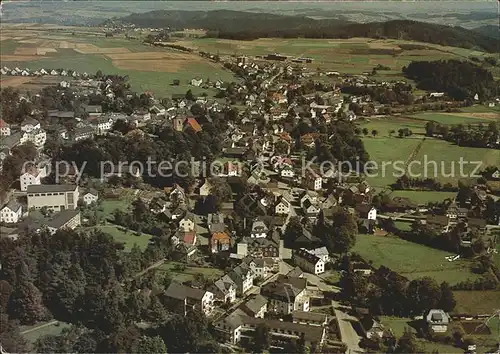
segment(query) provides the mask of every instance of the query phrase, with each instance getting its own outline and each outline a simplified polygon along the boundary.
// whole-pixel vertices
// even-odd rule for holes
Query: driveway
[[[332,305],[334,309],[336,317],[337,317],[341,334],[342,341],[346,344],[349,350],[349,353],[364,353],[364,350],[359,347],[359,343],[361,338],[354,329],[352,325],[352,321],[357,321],[357,319],[346,312],[340,309],[340,304],[335,301],[332,301]]]

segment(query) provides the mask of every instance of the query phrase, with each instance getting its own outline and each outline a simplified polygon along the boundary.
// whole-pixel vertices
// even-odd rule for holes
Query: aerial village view
[[[3,1],[0,7],[0,353],[500,353],[500,2],[494,1],[275,1]]]

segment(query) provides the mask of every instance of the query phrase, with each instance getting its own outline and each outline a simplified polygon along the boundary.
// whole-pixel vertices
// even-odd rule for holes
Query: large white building
[[[41,183],[41,178],[42,174],[40,170],[35,167],[31,167],[33,168],[28,168],[20,177],[20,187],[21,191],[27,191],[29,185],[40,185]]]
[[[37,120],[33,119],[26,119],[21,125],[21,131],[24,132],[20,143],[31,142],[37,147],[43,147],[46,141],[46,132],[42,129],[40,124]]]
[[[299,249],[293,250],[293,259],[296,265],[307,272],[317,275],[325,272],[325,264],[324,260],[315,254],[303,248]]]
[[[22,207],[16,200],[12,200],[0,210],[0,222],[7,223],[16,223],[21,219],[22,215]]]
[[[28,209],[40,209],[45,207],[56,212],[64,210],[72,210],[76,209],[79,197],[79,190],[77,185],[29,185],[27,191]]]
[[[304,278],[300,278],[282,275],[280,274],[274,282],[267,283],[261,287],[261,294],[269,299],[268,310],[277,313],[277,314],[288,315],[295,311],[309,311],[309,296],[307,293],[307,280]]]

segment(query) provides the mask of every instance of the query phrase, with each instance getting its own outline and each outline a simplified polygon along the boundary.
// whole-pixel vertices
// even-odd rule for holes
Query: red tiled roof
[[[9,124],[7,123],[2,119],[0,119],[0,128],[7,127],[9,127]]]
[[[183,242],[190,245],[194,245],[195,243],[196,237],[196,233],[194,232],[185,232],[183,236]]]
[[[187,118],[186,123],[196,132],[200,132],[202,129],[198,122],[197,122],[195,118]]]

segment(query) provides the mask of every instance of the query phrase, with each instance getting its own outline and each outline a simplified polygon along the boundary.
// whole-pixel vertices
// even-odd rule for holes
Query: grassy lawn
[[[413,326],[412,328],[409,324],[412,320],[409,318],[403,317],[381,316],[380,319],[381,320],[381,324],[385,326],[387,328],[391,328],[395,336],[398,338],[402,335],[403,335],[405,328],[408,328],[414,331]]]
[[[197,274],[201,274],[210,279],[216,279],[222,276],[224,273],[222,270],[215,268],[192,267],[188,266],[182,272],[178,267],[182,265],[182,263],[176,262],[171,261],[162,265],[155,270],[157,271],[164,272],[168,272],[173,275],[173,279],[179,282],[184,282],[193,280]]]
[[[408,222],[400,221],[395,221],[394,224],[396,228],[402,231],[410,231],[412,223]]]
[[[352,251],[359,254],[368,261],[372,261],[374,266],[378,267],[382,265],[386,266],[411,280],[423,277],[432,277],[438,282],[448,281],[451,284],[455,284],[468,278],[474,279],[478,277],[470,272],[470,263],[465,260],[461,260],[453,262],[449,262],[445,259],[450,253],[407,241],[394,237],[387,236],[359,235],[357,238],[356,244]]]
[[[413,177],[422,177],[435,178],[443,183],[451,183],[456,185],[460,179],[467,179],[474,171],[476,166],[475,162],[482,163],[482,170],[487,166],[492,166],[499,165],[500,161],[500,150],[489,149],[485,148],[475,148],[461,147],[442,140],[432,139],[428,139],[423,143],[422,147],[414,160],[419,161],[421,165],[415,164],[412,169]],[[461,158],[468,163],[463,166],[464,176],[461,176],[459,163]]]
[[[392,164],[397,161],[402,161],[401,166],[404,166],[404,163],[415,149],[421,141],[421,139],[411,138],[402,139],[398,138],[381,137],[379,138],[365,137],[363,140],[366,150],[369,154],[371,160],[377,163],[378,167],[378,173],[373,172],[373,176],[366,177],[371,186],[378,187],[386,187],[396,182],[397,178],[393,175],[398,172]],[[390,163],[386,167],[384,172],[382,164],[385,163]]]
[[[457,303],[455,311],[459,313],[484,314],[492,313],[500,307],[500,291],[486,291],[480,290],[482,291],[454,291],[455,299]]]
[[[136,243],[141,249],[145,249],[152,237],[151,235],[143,233],[138,234],[134,231],[130,230],[124,231],[124,227],[113,225],[100,225],[100,226],[93,227],[112,236],[114,240],[120,243],[123,243],[125,247],[125,250],[130,250]]]
[[[33,326],[23,326],[20,328],[21,332],[27,331],[27,333],[24,333],[23,336],[29,343],[34,343],[40,338],[47,335],[59,335],[65,328],[69,328],[70,324],[63,322],[57,322],[54,324],[48,325],[35,330],[30,330],[40,326],[44,325],[44,323],[39,323]],[[47,324],[53,321],[46,321]]]
[[[428,121],[434,121],[438,123],[450,125],[467,124],[477,124],[482,122],[487,123],[491,121],[491,120],[476,118],[468,116],[463,116],[456,114],[455,116],[453,113],[449,114],[441,113],[427,112],[420,113],[410,116],[413,118]],[[471,111],[474,112],[479,112],[477,111]]]
[[[394,191],[389,195],[392,197],[402,197],[407,198],[420,205],[423,205],[432,202],[441,202],[447,199],[451,199],[456,196],[456,192],[447,192],[425,191],[401,191]]]
[[[393,136],[397,136],[397,131],[400,129],[407,128],[411,130],[415,134],[425,134],[425,122],[420,120],[404,118],[400,117],[389,117],[385,118],[371,118],[367,120],[360,124],[360,128],[367,128],[371,134],[371,130],[377,130],[380,137],[389,137],[389,132],[393,130],[396,132]]]
[[[100,216],[107,220],[108,219],[113,219],[113,214],[116,209],[118,209],[122,211],[126,211],[130,205],[130,202],[126,200],[113,200],[109,199],[107,200],[103,200],[98,208]]]

